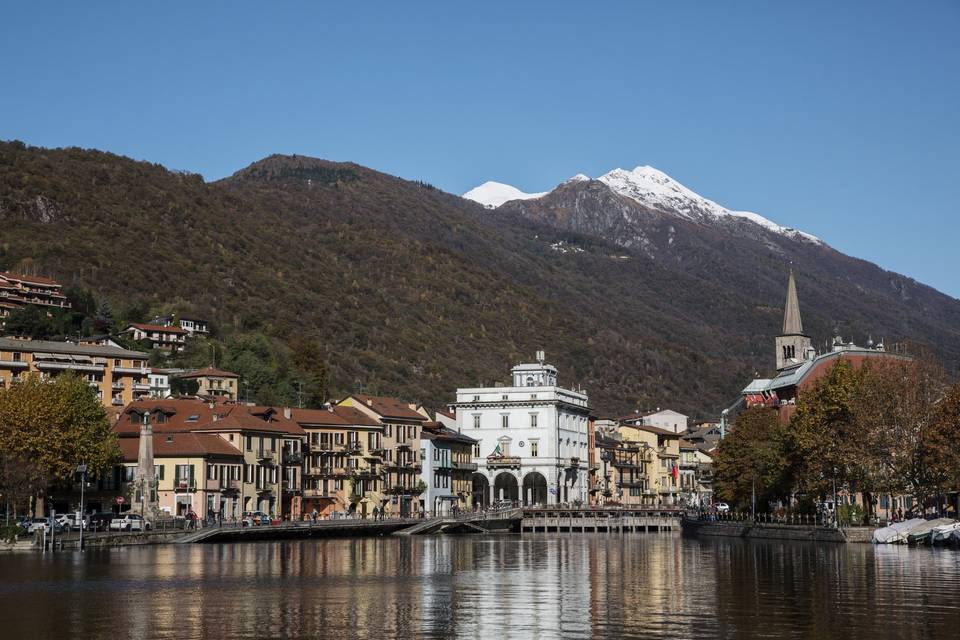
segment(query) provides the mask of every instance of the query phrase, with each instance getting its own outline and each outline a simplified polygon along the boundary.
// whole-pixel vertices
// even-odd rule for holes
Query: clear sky
[[[708,198],[813,233],[839,249],[960,296],[960,4],[957,0],[886,2],[388,2],[225,2],[181,3],[18,2],[2,0],[0,20],[0,137],[36,145],[94,147],[220,178],[270,153],[295,153],[358,163],[460,193],[488,179],[510,183],[526,191],[543,191],[579,171],[595,177],[615,167],[653,165]]]

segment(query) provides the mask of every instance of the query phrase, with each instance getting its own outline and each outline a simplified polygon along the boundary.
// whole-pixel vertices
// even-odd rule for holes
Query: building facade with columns
[[[543,352],[537,352],[537,362],[517,365],[511,369],[512,380],[509,386],[462,388],[457,390],[456,417],[458,431],[475,440],[473,461],[479,467],[473,476],[473,495],[475,504],[487,505],[504,500],[530,505],[550,505],[562,503],[587,503],[589,498],[589,409],[587,393],[559,387],[556,367],[544,362]]]

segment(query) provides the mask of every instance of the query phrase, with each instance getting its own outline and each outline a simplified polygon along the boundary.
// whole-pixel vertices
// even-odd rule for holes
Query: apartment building
[[[71,304],[62,291],[62,285],[53,280],[44,277],[23,275],[6,272],[0,272],[0,319],[8,317],[12,311],[28,305],[34,305],[50,308],[70,308]]]
[[[391,497],[384,506],[388,514],[410,515],[420,510],[420,495],[424,489],[420,475],[422,467],[419,457],[421,451],[420,434],[426,418],[403,402],[393,398],[360,394],[353,394],[338,402],[339,406],[353,407],[379,422],[383,428],[382,442],[384,474],[383,492]]]
[[[152,348],[176,352],[181,350],[185,344],[188,333],[181,327],[139,323],[132,323],[120,333],[129,334],[134,341],[148,341]]]
[[[382,465],[385,453],[382,442],[383,427],[378,420],[352,407],[329,405],[319,410],[291,409],[292,418],[306,433],[303,498],[303,513],[311,514],[314,510],[323,517],[335,512],[353,512],[365,517],[372,514],[375,507],[384,506],[386,497],[383,491]]]
[[[174,316],[169,315],[153,317],[151,324],[167,327],[178,326],[187,332],[190,337],[199,336],[206,336],[210,334],[209,323],[205,320],[194,318],[181,317],[177,318]]]
[[[421,497],[423,508],[432,513],[440,515],[448,515],[456,509],[463,511],[473,509],[472,477],[479,467],[473,460],[473,449],[479,442],[437,422],[425,422],[421,432],[421,459],[422,465],[421,478],[425,486],[425,490]]]
[[[120,438],[138,438],[143,419],[149,420],[153,430],[155,447],[169,434],[186,433],[215,435],[239,451],[242,458],[239,470],[233,469],[227,472],[228,487],[214,503],[214,509],[225,514],[226,518],[238,518],[246,511],[262,511],[277,517],[299,519],[302,514],[302,448],[306,434],[294,421],[275,408],[191,399],[168,398],[143,400],[127,406],[114,428]],[[192,505],[196,511],[206,496],[200,493],[199,482],[188,482],[186,487],[177,487],[179,503]],[[221,480],[218,474],[213,480]]]
[[[182,432],[164,432],[154,435],[154,463],[157,481],[157,501],[160,511],[168,515],[183,516],[190,510],[200,517],[228,520],[239,512],[238,501],[244,460],[242,452],[238,448],[214,434]],[[138,461],[139,437],[119,438],[123,464],[123,483],[131,483],[135,478]],[[137,505],[129,505],[130,509],[137,510]]]
[[[66,371],[72,371],[86,379],[97,392],[98,397],[106,407],[123,406],[150,394],[149,375],[150,369],[147,365],[148,354],[117,347],[37,340],[6,338],[0,338],[0,388],[4,388],[30,374],[35,374],[44,379],[52,378]]]
[[[646,478],[642,479],[643,483],[640,493],[644,506],[675,506],[679,504],[681,489],[679,479],[680,435],[671,431],[641,424],[620,425],[619,431],[622,441],[637,446],[641,455],[650,457],[645,462]]]
[[[197,395],[228,401],[238,401],[238,393],[240,376],[235,373],[218,369],[213,366],[183,374],[178,377],[183,380],[195,380],[198,384]]]

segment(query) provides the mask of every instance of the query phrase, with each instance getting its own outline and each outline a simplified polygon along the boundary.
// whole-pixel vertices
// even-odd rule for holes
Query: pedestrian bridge
[[[435,533],[473,533],[504,532],[514,530],[522,518],[522,509],[518,508],[434,517],[426,519],[415,525],[396,531],[395,535],[407,536],[414,535],[423,535]]]

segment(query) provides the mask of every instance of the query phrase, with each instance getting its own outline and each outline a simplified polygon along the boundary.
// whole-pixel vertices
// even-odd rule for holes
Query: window
[[[473,401],[475,402],[479,402],[480,400],[480,396],[478,395],[474,395],[473,397]],[[15,354],[16,357],[19,354]],[[15,357],[15,361],[17,359],[19,359]]]
[[[162,411],[158,411],[156,412],[155,413],[154,422],[157,424],[161,424],[165,422],[166,420],[166,416]]]
[[[480,444],[478,441],[474,446],[473,456],[479,458],[480,456]]]
[[[509,399],[509,396],[507,394],[503,394],[501,399],[505,401]]]
[[[121,360],[117,359],[116,358],[113,362],[113,366],[116,367],[120,367],[121,365]]]
[[[538,457],[538,441],[534,440],[530,441],[530,452],[532,457]]]
[[[435,448],[434,451],[434,458],[432,458],[436,461],[439,461],[440,459],[440,450]]]
[[[245,447],[246,451],[252,451],[252,436],[247,435],[249,436],[246,436],[246,442]]]
[[[158,480],[163,480],[165,475],[165,466],[161,464],[156,466],[156,476]]]
[[[21,352],[17,352],[15,351],[13,352],[12,353],[12,357],[14,362],[20,362],[22,357],[22,356]]]
[[[538,425],[538,414],[534,413],[530,413],[530,427],[535,429]]]
[[[481,421],[481,417],[480,414],[474,414],[473,417],[473,427],[476,428],[480,428]]]
[[[503,429],[509,428],[509,414],[502,414],[501,417],[501,425]]]

